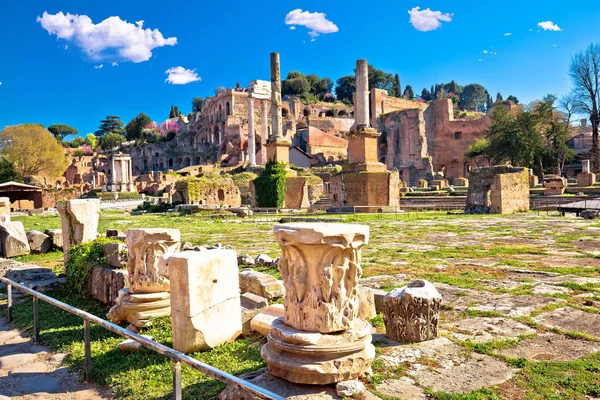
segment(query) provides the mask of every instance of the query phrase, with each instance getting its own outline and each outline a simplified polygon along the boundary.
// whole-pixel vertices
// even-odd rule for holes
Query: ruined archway
[[[226,102],[226,116],[227,116],[231,115],[230,104],[229,102]]]
[[[326,117],[334,117],[335,115],[334,111],[332,110],[328,110],[325,114]]]

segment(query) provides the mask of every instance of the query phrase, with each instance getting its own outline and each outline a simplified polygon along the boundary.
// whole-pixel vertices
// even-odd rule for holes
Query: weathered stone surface
[[[29,364],[28,364],[14,369],[10,371],[9,375],[16,374],[29,374],[42,373],[47,372],[48,368],[46,364],[42,362],[37,362]]]
[[[544,195],[563,195],[568,185],[567,179],[561,177],[556,175],[546,175],[543,182],[544,188]]]
[[[377,315],[375,303],[375,298],[373,290],[369,288],[360,285],[357,287],[359,302],[359,310],[357,316],[357,318],[365,320],[369,320],[373,318]]]
[[[282,255],[279,266],[286,289],[285,305],[285,324],[300,330],[325,333],[334,332],[350,328],[358,313],[359,305],[357,289],[358,280],[363,272],[360,266],[361,247],[369,241],[369,226],[345,224],[321,224],[300,223],[285,225],[276,225],[274,229],[276,240],[282,248]]]
[[[104,252],[108,259],[108,265],[118,268],[126,266],[127,262],[127,245],[120,243],[108,243],[104,245]]]
[[[268,302],[266,298],[255,295],[251,293],[243,293],[240,297],[241,308],[242,316],[242,323],[243,331],[245,332],[249,331],[250,327],[251,319],[264,310],[268,307]]]
[[[67,252],[70,247],[75,244],[81,244],[96,239],[100,209],[100,199],[76,199],[74,200],[67,200],[65,204],[58,204],[57,209],[61,217],[63,242],[63,250],[65,254],[65,261],[67,256]]]
[[[469,318],[446,324],[445,327],[452,330],[451,334],[456,338],[460,340],[477,342],[479,343],[491,341],[495,339],[516,339],[522,335],[528,335],[535,334],[536,330],[525,325],[508,318],[492,317],[479,317],[475,318]]]
[[[261,254],[255,258],[255,264],[257,264],[263,266],[271,266],[274,260],[273,259],[273,258],[265,254]]]
[[[63,250],[63,242],[62,229],[48,229],[43,232],[47,235],[52,239],[53,244],[53,248],[60,249],[58,250]]]
[[[285,288],[282,281],[277,280],[271,275],[249,269],[239,271],[239,277],[240,291],[244,293],[248,292],[266,298],[270,301],[276,300],[285,296]]]
[[[60,388],[61,383],[60,379],[46,375],[41,374],[26,378],[22,378],[17,384],[16,389],[20,392],[25,394],[44,393],[56,393]]]
[[[271,331],[268,336],[268,343],[262,348],[261,355],[267,362],[269,370],[272,374],[296,383],[321,385],[360,378],[371,372],[371,364],[375,356],[375,349],[371,342],[370,326],[366,321],[355,319],[351,328],[342,332],[334,334],[300,331],[285,324],[283,319],[279,318],[273,322]]]
[[[247,254],[242,255],[238,256],[238,266],[250,266],[255,265],[255,261],[252,257]]]
[[[391,290],[383,300],[384,304],[383,316],[386,328],[386,336],[393,340],[404,342],[418,342],[437,338],[438,331],[439,309],[443,298],[430,282],[423,280],[417,280],[409,283],[407,287]]]
[[[422,388],[418,386],[415,381],[408,377],[401,377],[400,379],[388,380],[377,386],[377,392],[393,398],[400,398],[404,400],[425,400],[428,398]]]
[[[47,235],[41,232],[33,230],[26,233],[26,237],[27,237],[31,252],[34,254],[47,253],[52,249],[53,243],[51,238]]]
[[[562,335],[551,333],[539,334],[533,338],[520,341],[517,347],[499,350],[498,353],[508,357],[517,358],[522,357],[530,361],[571,361],[585,356],[600,351],[600,343],[596,342],[571,339]]]
[[[2,222],[9,222],[10,220],[10,215],[11,211],[10,206],[10,198],[6,197],[0,197],[0,215],[7,216],[8,216],[8,219],[6,219]]]
[[[118,297],[119,291],[128,286],[128,275],[126,270],[122,270],[97,266],[92,269],[91,277],[89,283],[88,291],[92,296],[94,298],[106,304],[114,304]]]
[[[281,304],[273,304],[263,311],[251,319],[250,326],[250,330],[259,333],[264,336],[267,336],[271,330],[274,321],[279,318],[284,317],[284,306]]]
[[[15,353],[17,354],[12,354],[0,357],[0,369],[6,370],[10,370],[16,368],[33,361],[37,359],[37,355],[29,353]],[[4,343],[7,344],[8,342]]]
[[[29,254],[30,250],[29,244],[22,222],[18,221],[13,222],[0,222],[0,254],[2,257],[9,258]]]
[[[372,292],[374,297],[375,310],[377,314],[382,313],[383,313],[383,300],[387,293],[386,291],[379,289],[371,289]]]
[[[358,396],[364,393],[366,389],[363,383],[357,380],[351,380],[347,381],[343,381],[336,384],[336,392],[339,396],[346,397],[353,397]]]
[[[587,219],[595,219],[600,217],[600,211],[596,210],[584,210],[578,215],[582,218]]]
[[[475,168],[469,173],[469,188],[465,213],[493,213],[508,214],[516,212],[520,212],[529,211],[529,172],[527,168],[523,168],[507,166],[494,166]]]
[[[125,341],[119,343],[118,346],[121,351],[126,352],[135,352],[141,349],[143,346],[142,344],[134,340],[130,339],[126,339]],[[140,335],[146,338],[151,340],[154,339],[150,336],[146,335]]]
[[[173,330],[173,348],[186,353],[210,349],[222,344],[235,340],[242,330],[237,260],[236,251],[224,249],[215,249],[198,252],[187,251],[178,253],[170,257],[168,265],[172,288],[171,302]]]
[[[556,327],[568,331],[574,331],[583,332],[591,335],[600,338],[600,314],[590,313],[569,307],[565,307],[544,313],[534,317],[534,321],[552,327]]]

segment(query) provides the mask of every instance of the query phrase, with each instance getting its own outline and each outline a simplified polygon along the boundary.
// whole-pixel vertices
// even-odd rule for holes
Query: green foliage
[[[449,83],[442,86],[444,86],[444,90],[448,93],[453,93],[459,96],[463,93],[463,87],[457,83],[453,80]]]
[[[410,100],[414,98],[414,92],[411,86],[409,85],[407,85],[404,91],[403,97]]]
[[[232,181],[233,179],[234,184],[240,188],[248,189],[250,182],[256,179],[258,175],[254,173],[250,172],[240,172],[242,173],[235,174],[231,176]]]
[[[337,99],[347,104],[353,104],[353,94],[356,90],[356,81],[355,76],[350,75],[348,76],[341,77],[336,81],[335,92]]]
[[[65,265],[66,278],[67,282],[66,288],[69,294],[85,297],[87,296],[87,291],[92,269],[97,266],[108,266],[106,257],[104,251],[104,244],[114,241],[106,238],[99,238],[93,241],[82,244],[74,245],[68,249],[68,259]]]
[[[84,143],[84,139],[83,138],[78,136],[79,137],[75,137],[69,144],[69,147],[73,148],[77,148],[81,147]]]
[[[274,162],[272,161],[266,164],[265,168],[261,173],[259,177],[254,180],[257,204],[260,207],[268,207],[281,208],[284,203],[286,191],[286,168],[285,164]]]
[[[177,118],[180,114],[180,113],[177,106],[172,105],[170,110],[169,119]]]
[[[48,131],[52,133],[53,136],[62,141],[63,141],[66,136],[73,134],[77,134],[78,130],[68,125],[62,124],[53,124],[48,127]]]
[[[402,96],[401,84],[400,79],[398,74],[395,74],[394,78],[390,92],[390,95],[399,98]]]
[[[91,134],[87,134],[85,140],[85,144],[89,145],[92,149],[95,149],[97,146],[97,140],[96,136],[90,133]]]
[[[487,103],[487,99],[488,95],[486,89],[482,85],[478,84],[469,84],[464,87],[460,98],[459,105],[463,110],[476,110],[483,111]],[[451,93],[450,92],[446,90],[447,93]]]
[[[106,119],[102,120],[100,125],[98,129],[94,134],[99,138],[100,138],[110,133],[115,133],[121,135],[125,133],[124,125],[119,116],[107,116]]]
[[[490,149],[490,145],[487,139],[483,138],[476,141],[475,143],[468,147],[467,151],[465,152],[465,156],[471,158],[475,158],[479,156],[482,156],[489,159]]]
[[[0,183],[12,181],[17,182],[22,182],[22,178],[16,170],[14,164],[5,157],[0,157]]]
[[[121,146],[126,139],[123,135],[111,132],[101,137],[100,138],[100,145],[103,149],[107,151],[111,151],[116,148]]]
[[[421,97],[425,102],[433,100],[432,95],[426,88],[423,88],[421,95]]]
[[[515,104],[519,104],[519,101],[517,97],[512,95],[508,96],[506,100],[508,101],[512,101]]]
[[[129,121],[125,128],[126,134],[126,138],[129,140],[142,140],[143,136],[144,128],[148,125],[152,123],[152,121],[145,113],[140,113]]]
[[[135,209],[138,211],[145,211],[151,213],[163,213],[167,211],[173,207],[172,205],[167,203],[155,204],[151,204],[150,202],[146,201],[140,205]]]
[[[326,100],[328,94],[329,94],[334,83],[327,77],[321,79],[316,74],[309,74],[305,76],[301,73],[297,71],[289,71],[287,78],[282,81],[282,95],[293,95],[306,101],[321,101]]]
[[[194,97],[192,101],[192,112],[200,112],[205,104],[206,102],[204,98],[200,97]]]

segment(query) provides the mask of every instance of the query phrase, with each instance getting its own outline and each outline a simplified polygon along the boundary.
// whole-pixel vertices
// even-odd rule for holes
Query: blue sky
[[[56,0],[52,1],[29,0],[17,2],[1,1],[0,9],[0,126],[31,122],[44,124],[63,123],[74,126],[83,134],[94,131],[105,115],[119,115],[125,123],[140,111],[159,122],[167,118],[172,103],[187,114],[193,96],[213,95],[216,86],[232,87],[239,81],[243,86],[253,79],[269,79],[269,51],[281,52],[282,75],[293,69],[334,79],[352,73],[357,58],[365,58],[376,67],[400,75],[403,86],[409,83],[419,94],[422,88],[455,79],[460,84],[481,83],[492,93],[514,94],[523,102],[529,102],[550,93],[563,94],[569,91],[568,65],[572,55],[600,37],[600,6],[596,0],[581,0],[576,3],[550,0],[513,3],[472,1],[376,1],[357,7],[355,2],[339,1],[241,1],[201,2]],[[170,69],[172,84],[166,81]],[[142,28],[134,23],[143,20]]]

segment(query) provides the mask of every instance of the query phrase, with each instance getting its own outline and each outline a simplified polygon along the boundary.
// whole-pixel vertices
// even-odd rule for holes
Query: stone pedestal
[[[208,350],[236,339],[242,332],[240,297],[238,277],[237,256],[235,250],[221,249],[180,252],[170,258],[168,264],[171,287],[171,307],[173,346],[175,350],[187,353],[203,350]]]
[[[544,179],[543,183],[544,187],[544,195],[563,195],[567,187],[567,181],[566,179],[556,175],[547,175]]]
[[[11,213],[10,204],[10,199],[7,197],[0,197],[0,222],[10,222],[10,211]]]
[[[127,231],[126,243],[128,248],[128,258],[127,265],[129,288],[121,290],[115,304],[107,315],[110,320],[116,323],[126,320],[137,327],[149,326],[151,317],[166,316],[170,314],[170,283],[168,275],[167,259],[179,250],[180,231],[175,229],[157,229],[131,229]]]
[[[289,164],[289,148],[291,144],[290,142],[284,139],[275,139],[270,141],[266,144],[267,160],[270,161],[274,161],[285,164]]]
[[[100,199],[76,199],[74,200],[67,200],[66,203],[57,205],[57,209],[61,217],[63,244],[63,250],[66,261],[68,250],[72,245],[84,243],[96,239],[97,233],[100,210]]]
[[[386,336],[393,340],[404,342],[419,342],[436,338],[438,334],[439,309],[443,298],[430,282],[423,280],[411,281],[406,287],[392,290],[383,298],[383,316],[386,329]]]
[[[596,180],[596,175],[593,173],[581,173],[577,175],[577,186],[581,187],[585,187],[592,186],[595,184]]]
[[[381,164],[384,170],[386,169],[384,164],[378,162],[378,151],[377,138],[382,135],[375,129],[362,126],[356,126],[350,133],[348,139],[348,152],[351,164],[374,163]]]
[[[275,237],[282,249],[279,267],[286,290],[284,319],[275,320],[262,353],[272,374],[296,383],[325,384],[357,378],[369,373],[375,353],[371,343],[370,324],[357,318],[359,310],[358,281],[362,273],[360,262],[362,245],[368,242],[369,230],[367,226],[346,224],[299,224],[275,225]]]
[[[30,248],[23,224],[21,221],[16,221],[12,222],[0,222],[0,256],[2,257],[9,258],[29,254],[30,252]]]

